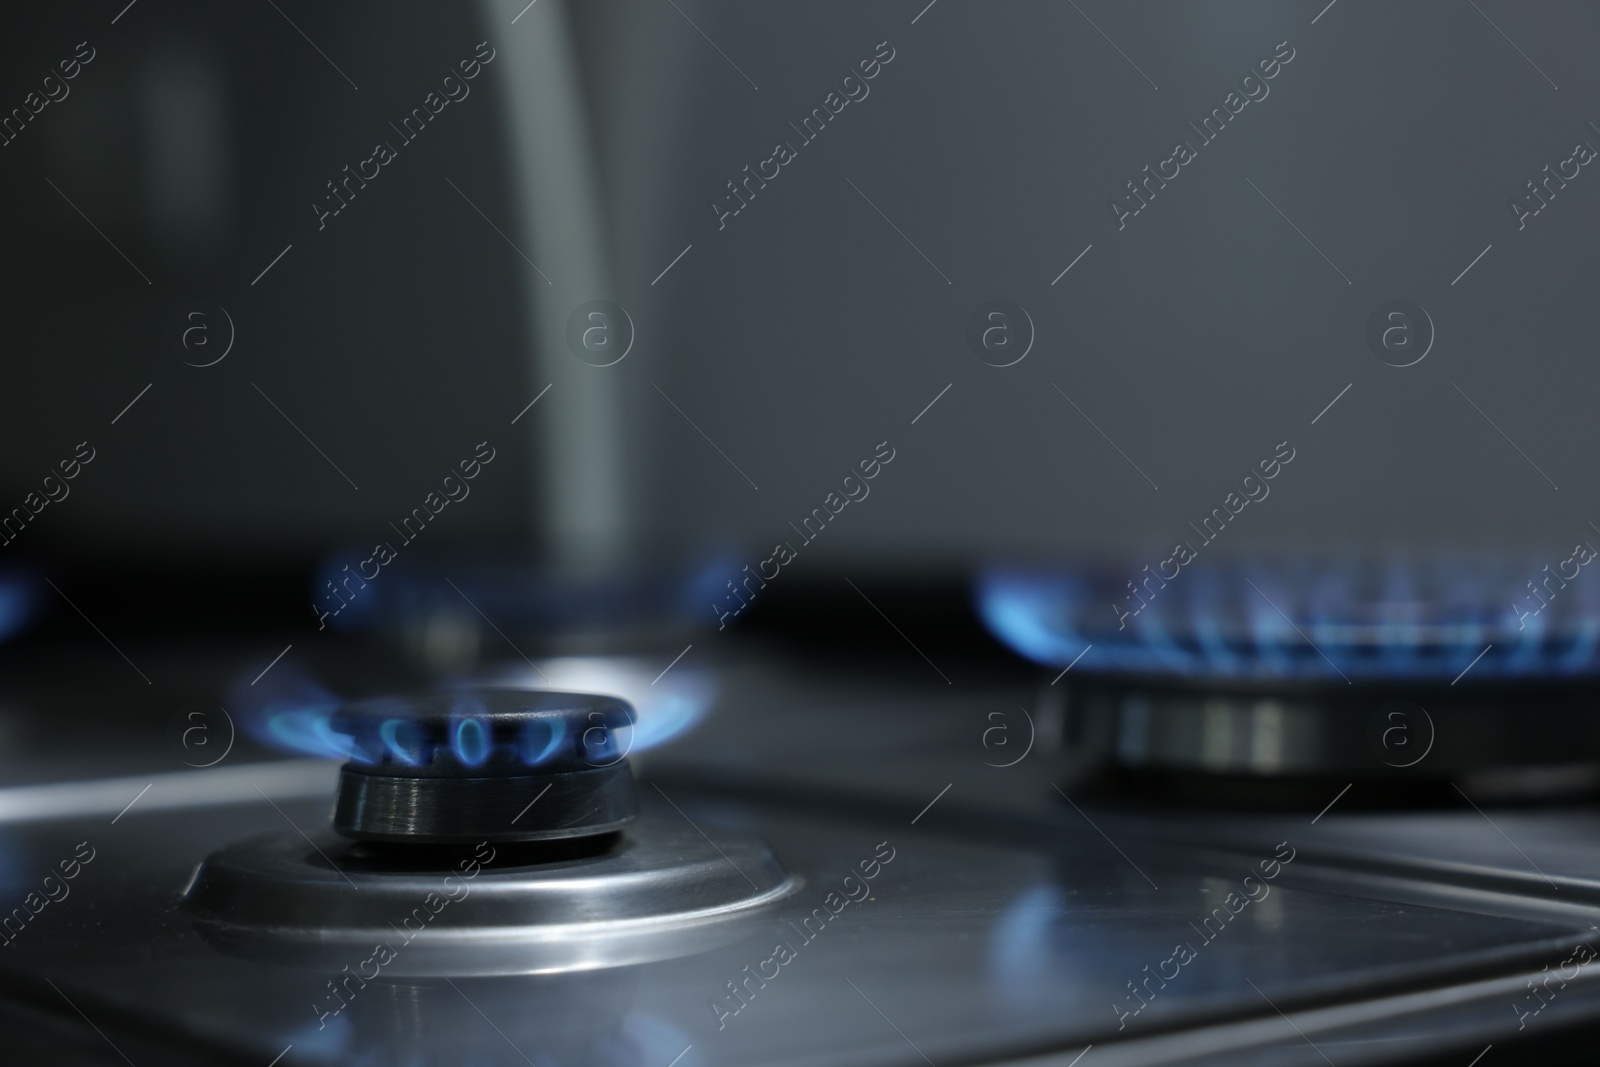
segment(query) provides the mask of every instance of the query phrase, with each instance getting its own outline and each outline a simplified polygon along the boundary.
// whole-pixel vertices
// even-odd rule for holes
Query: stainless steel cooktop
[[[210,768],[183,767],[171,751],[124,750],[105,756],[105,778],[0,790],[0,850],[12,919],[0,919],[0,1006],[19,1050],[60,1062],[615,1064],[930,1064],[1385,1063],[1496,1061],[1531,1039],[1552,1048],[1600,1013],[1593,961],[1600,943],[1600,814],[1587,806],[1494,808],[1463,794],[1453,808],[1372,811],[1361,784],[1328,790],[1323,809],[1258,810],[1158,803],[1129,789],[1093,789],[1062,735],[1073,694],[1005,679],[946,685],[926,675],[853,672],[792,658],[743,655],[716,667],[717,698],[697,725],[632,758],[644,814],[606,848],[682,862],[699,850],[707,879],[750,889],[755,909],[652,929],[650,947],[597,921],[616,894],[616,867],[588,871],[593,855],[530,856],[504,844],[477,851],[478,871],[428,858],[401,864],[406,892],[368,886],[383,870],[358,871],[347,896],[376,895],[395,913],[371,946],[346,942],[331,910],[322,940],[284,929],[283,952],[261,954],[217,938],[180,898],[209,853],[261,834],[333,883],[350,846],[329,831],[338,762],[266,758],[246,740]],[[519,968],[516,937],[530,927],[471,930],[472,893],[548,886],[553,869],[580,890],[547,932],[566,953],[529,952]],[[497,975],[410,944],[424,922],[481,938],[502,965]],[[84,739],[71,728],[37,741],[33,755]]]

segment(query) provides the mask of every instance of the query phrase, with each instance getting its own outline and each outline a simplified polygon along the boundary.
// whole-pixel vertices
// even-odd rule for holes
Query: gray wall
[[[1600,10],[1570,5],[1411,3],[1316,2],[1196,5],[969,3],[897,4],[682,5],[727,60],[668,5],[599,5],[607,157],[642,338],[631,377],[650,435],[657,532],[688,541],[714,532],[762,546],[781,536],[881,439],[900,449],[868,501],[843,513],[816,551],[895,564],[1013,553],[1108,552],[1173,543],[1284,439],[1298,451],[1266,501],[1242,514],[1224,541],[1235,549],[1509,547],[1537,552],[1568,546],[1596,509],[1593,428],[1596,244],[1600,175],[1589,166],[1520,232],[1506,201],[1580,139],[1600,148],[1600,97],[1590,53],[1600,35]],[[897,50],[863,102],[852,104],[722,231],[710,205],[747,162],[753,166],[881,40]],[[1108,202],[1206,115],[1284,40],[1295,59],[1120,232]],[[984,366],[963,341],[968,314],[991,297],[1025,306],[1038,330],[1032,353],[1012,368]],[[1402,369],[1382,363],[1364,340],[1368,315],[1396,297],[1422,305],[1438,336],[1423,362]],[[759,488],[758,492],[649,388],[659,383]],[[690,241],[694,249],[654,288],[648,281]],[[914,427],[910,421],[949,382],[953,387]]]
[[[594,292],[564,291],[545,318],[599,297],[623,303],[638,331],[630,356],[613,367],[572,366],[616,397],[628,504],[607,551],[642,561],[720,545],[767,549],[886,439],[898,456],[810,553],[822,561],[915,566],[1010,554],[1118,551],[1170,545],[1285,439],[1297,458],[1227,534],[1232,548],[1503,546],[1556,552],[1600,509],[1591,509],[1595,234],[1600,176],[1587,166],[1521,231],[1506,201],[1581,139],[1600,148],[1600,76],[1588,58],[1600,36],[1600,10],[1569,4],[1311,2],[1185,5],[936,2],[761,4],[600,0],[570,13],[606,214]],[[484,37],[517,55],[516,35],[551,32],[545,5],[512,25],[505,7],[281,5],[315,46],[273,9],[165,6],[8,13],[2,101],[20,103],[46,69],[88,38],[98,57],[1,155],[7,356],[0,399],[0,481],[8,506],[86,437],[100,450],[68,501],[49,507],[17,546],[112,554],[156,549],[261,555],[371,540],[485,437],[505,456],[440,528],[440,544],[531,545],[564,501],[538,489],[563,440],[509,418],[544,385],[530,349],[530,275],[518,252],[445,182],[449,177],[520,245],[563,205],[529,183],[508,147],[505,58],[322,233],[309,204]],[[1253,102],[1120,232],[1108,201],[1158,160],[1283,40],[1296,54]],[[1392,298],[1424,306],[1438,335],[1424,361],[1402,369],[1380,362],[1363,336],[1370,313]],[[1038,336],[1021,364],[985,366],[963,338],[972,310],[993,298],[1024,306]],[[190,369],[178,341],[187,311],[222,305],[238,322],[237,350],[217,368]],[[810,145],[791,129],[884,40],[895,57]],[[711,204],[783,139],[798,156],[721,230]],[[269,394],[361,489],[355,490],[251,386]],[[113,428],[109,420],[149,382],[153,389]],[[295,247],[254,287],[249,281],[291,241]]]
[[[9,510],[85,438],[98,452],[65,501],[47,507],[7,552],[60,552],[93,559],[166,554],[228,558],[296,557],[347,541],[370,546],[486,438],[501,449],[496,465],[475,481],[473,497],[440,516],[432,544],[526,541],[529,468],[510,422],[527,391],[514,252],[446,182],[451,179],[493,218],[510,214],[499,132],[501,104],[486,72],[466,99],[447,107],[410,146],[392,128],[483,38],[471,9],[280,6],[317,44],[313,47],[274,7],[138,3],[112,24],[121,4],[9,11],[4,17],[2,100],[16,106],[83,39],[96,56],[0,155],[7,239],[0,250],[6,354],[0,398],[0,492]],[[345,165],[357,166],[380,140],[401,143],[395,160],[321,230],[312,205]],[[190,311],[204,312],[215,344],[184,350]],[[214,367],[227,336],[223,307],[238,330],[234,349]],[[112,420],[147,384],[152,388],[112,426]],[[290,244],[294,247],[252,286],[252,281]]]

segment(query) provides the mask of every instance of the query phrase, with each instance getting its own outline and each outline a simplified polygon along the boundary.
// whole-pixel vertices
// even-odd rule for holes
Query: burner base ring
[[[294,967],[337,972],[345,966],[366,979],[556,973],[627,965],[688,955],[737,939],[770,917],[766,906],[787,897],[798,885],[763,841],[751,835],[718,831],[716,846],[679,818],[646,815],[624,835],[543,848],[481,845],[442,849],[403,849],[352,842],[325,830],[309,838],[291,832],[251,838],[219,849],[200,864],[181,898],[182,907],[208,942],[228,954]]]

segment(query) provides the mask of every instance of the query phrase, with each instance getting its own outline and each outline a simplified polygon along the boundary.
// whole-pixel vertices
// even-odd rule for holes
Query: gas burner
[[[1191,563],[1176,571],[1146,562],[1088,570],[999,569],[982,576],[977,593],[979,609],[992,632],[1019,654],[1060,670],[1092,644],[1095,652],[1079,668],[1090,672],[1209,681],[1449,682],[1461,676],[1473,684],[1494,679],[1594,678],[1600,675],[1600,582],[1577,573],[1565,579],[1545,562],[1442,558],[1426,561]]]
[[[1142,787],[1194,796],[1310,801],[1355,779],[1368,782],[1367,796],[1401,804],[1454,796],[1453,782],[1477,796],[1501,800],[1568,796],[1600,789],[1600,719],[1591,712],[1600,675],[1600,584],[1553,579],[1543,600],[1528,593],[1540,567],[1479,559],[1414,563],[1192,562],[1162,578],[1145,565],[1089,571],[997,570],[981,579],[979,608],[992,631],[1015,650],[1047,667],[1068,693],[1068,728],[1083,750]]]
[[[332,827],[306,835],[293,831],[246,839],[214,852],[195,871],[181,900],[207,941],[232,955],[321,970],[364,962],[391,977],[534,974],[630,964],[697,952],[738,937],[797,885],[763,841],[747,834],[719,830],[715,844],[678,813],[642,813],[626,755],[634,710],[618,698],[546,691],[485,690],[439,696],[369,700],[334,711],[329,728],[344,739],[351,760],[342,768]],[[366,959],[381,943],[383,959]]]
[[[543,841],[596,836],[616,831],[638,814],[638,798],[627,761],[628,731],[635,719],[631,706],[617,698],[575,693],[491,690],[402,700],[382,699],[349,704],[331,716],[330,731],[349,739],[352,760],[342,769],[333,827],[346,837],[368,841],[444,843]]]

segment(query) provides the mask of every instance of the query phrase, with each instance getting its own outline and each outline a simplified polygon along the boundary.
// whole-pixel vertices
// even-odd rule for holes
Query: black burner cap
[[[348,704],[333,715],[329,729],[350,739],[352,758],[342,770],[333,826],[340,834],[360,840],[425,843],[561,840],[613,832],[638,814],[637,794],[626,758],[634,710],[620,698],[581,693],[513,690],[474,690],[407,698],[383,698]]]

